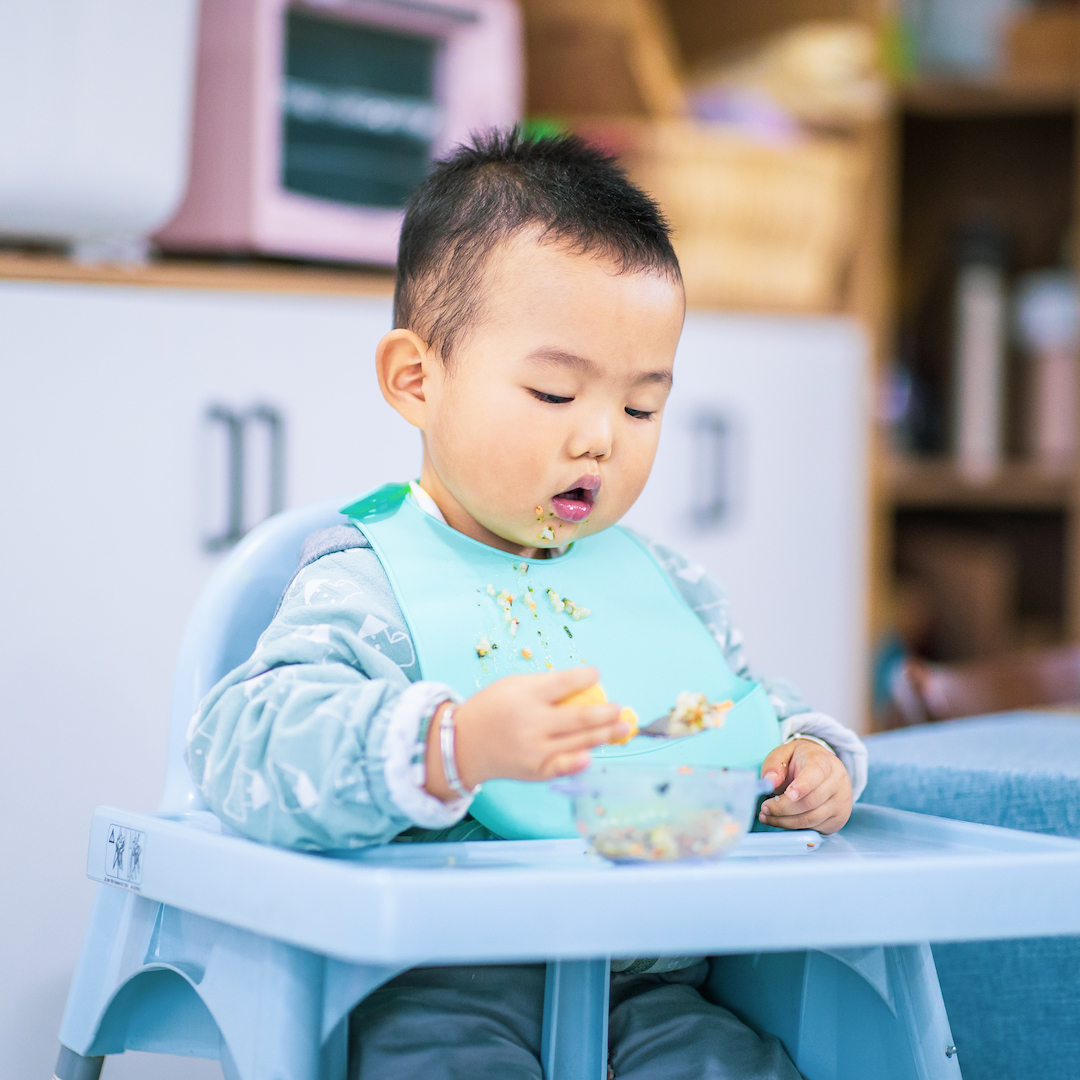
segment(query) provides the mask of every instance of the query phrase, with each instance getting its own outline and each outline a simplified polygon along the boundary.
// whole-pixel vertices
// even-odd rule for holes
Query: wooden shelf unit
[[[897,87],[886,117],[869,131],[873,167],[858,248],[842,310],[859,318],[870,334],[878,378],[883,379],[898,353],[901,332],[924,291],[934,288],[944,243],[967,199],[1006,206],[1006,225],[1021,234],[1016,269],[1025,270],[1053,264],[1049,241],[1058,221],[1078,232],[1072,247],[1080,253],[1080,135],[1076,135],[1080,84],[1080,69],[1047,74],[1028,63],[1026,75],[983,80],[919,79]],[[897,458],[886,427],[876,424],[871,442],[868,623],[874,640],[892,628],[898,531],[906,522],[934,520],[1009,529],[1057,528],[1061,540],[1052,574],[1065,598],[1059,634],[1080,641],[1080,468],[1057,476],[1013,455],[989,482],[977,483],[965,478],[939,448],[937,458]],[[765,5],[712,5],[703,0],[664,0],[684,59],[690,67],[726,51],[732,57],[796,23],[825,18],[858,18],[877,25],[894,14],[896,6],[877,0],[781,0]],[[912,158],[912,149],[932,155],[937,137],[942,167],[954,170],[952,190],[935,175],[920,194],[927,212],[913,220],[909,198],[912,173],[923,166]],[[913,135],[924,138],[920,147],[911,145]]]
[[[899,170],[896,218],[894,333],[905,332],[909,355],[923,379],[937,377],[936,402],[942,415],[947,411],[950,356],[947,338],[947,306],[951,281],[947,269],[956,226],[981,214],[1008,231],[1010,275],[1056,265],[1067,247],[1075,251],[1075,224],[1080,221],[1078,78],[1075,83],[927,83],[905,87],[898,96],[895,127]],[[1055,640],[1080,640],[1080,476],[1075,468],[1052,476],[1026,458],[1017,434],[1019,413],[1015,391],[1011,397],[1006,460],[993,478],[982,484],[965,479],[949,459],[884,460],[877,497],[879,526],[888,530],[878,550],[875,580],[883,591],[874,608],[884,618],[873,627],[879,634],[887,630],[895,552],[910,529],[925,529],[936,520],[943,536],[999,537],[1012,531],[1018,587],[1014,644],[1023,644],[1022,596],[1058,592]],[[1021,371],[1017,356],[1010,355],[1010,378]],[[1022,536],[1042,529],[1041,547]],[[1059,538],[1052,545],[1046,542],[1047,529]]]
[[[1036,466],[1022,462],[1008,463],[993,476],[984,481],[965,477],[950,460],[891,459],[886,460],[887,491],[886,497],[895,509],[1000,510],[1045,510],[1068,511],[1072,506],[1074,478],[1067,474],[1051,474]]]
[[[927,79],[906,84],[898,90],[897,99],[900,108],[910,114],[964,117],[1027,114],[1068,110],[1073,107],[1080,92],[1080,78],[1075,82],[1048,80],[1043,82],[997,81],[966,81]]]

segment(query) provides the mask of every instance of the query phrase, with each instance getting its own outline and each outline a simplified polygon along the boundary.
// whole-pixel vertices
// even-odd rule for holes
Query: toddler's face
[[[453,526],[482,541],[527,555],[537,548],[557,547],[613,524],[630,508],[644,486],[653,462],[685,308],[681,286],[653,273],[618,274],[609,263],[520,236],[495,255],[486,270],[482,320],[467,333],[445,369],[441,363],[424,362],[422,423],[426,456],[421,481]]]

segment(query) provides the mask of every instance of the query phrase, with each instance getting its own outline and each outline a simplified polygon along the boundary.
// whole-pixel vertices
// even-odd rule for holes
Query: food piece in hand
[[[605,691],[598,682],[583,690],[576,692],[561,700],[560,704],[567,705],[585,705],[604,704],[608,701]]]
[[[561,704],[576,705],[606,704],[608,700],[606,694],[601,684],[597,683],[592,686],[573,694],[562,700]],[[612,741],[616,744],[621,744],[625,743],[638,734],[638,715],[634,710],[625,706],[620,713],[620,720],[627,724],[629,731],[623,738]]]
[[[684,691],[677,696],[675,707],[666,715],[665,734],[675,737],[697,733],[707,728],[721,728],[733,704],[730,699],[717,703],[709,702],[704,693]]]
[[[629,730],[626,735],[619,739],[613,740],[613,744],[620,745],[626,743],[639,734],[639,720],[638,715],[631,707],[623,707],[620,713],[620,720],[626,724]]]

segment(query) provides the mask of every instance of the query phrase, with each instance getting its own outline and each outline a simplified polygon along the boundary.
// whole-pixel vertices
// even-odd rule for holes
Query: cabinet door
[[[728,588],[735,625],[742,631],[754,672],[791,680],[812,706],[857,727],[862,719],[865,670],[864,616],[867,428],[865,342],[852,324],[839,319],[726,316],[690,313],[675,364],[675,385],[667,410],[656,464],[642,497],[625,519],[626,523],[674,547],[701,564]]]
[[[377,484],[418,474],[421,447],[416,433],[383,402],[374,374],[374,346],[391,323],[390,301],[208,293],[90,286],[0,284],[0,734],[8,767],[0,792],[0,817],[20,851],[4,913],[19,934],[6,936],[0,966],[8,975],[0,989],[0,1056],[14,1076],[46,1075],[53,1062],[60,1015],[92,892],[84,877],[87,830],[92,809],[102,803],[151,810],[161,795],[172,671],[183,626],[202,585],[223,554],[207,552],[204,539],[215,526],[204,505],[216,471],[223,467],[204,415],[212,404],[244,413],[259,405],[277,410],[284,422],[284,495],[287,506],[332,496],[351,497]],[[260,472],[258,424],[251,431],[252,471]]]

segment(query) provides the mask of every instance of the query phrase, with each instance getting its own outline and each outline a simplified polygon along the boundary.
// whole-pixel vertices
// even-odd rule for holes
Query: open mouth
[[[601,483],[599,476],[587,476],[579,479],[578,484],[554,496],[552,500],[552,505],[555,515],[561,520],[573,523],[577,523],[589,518]]]

